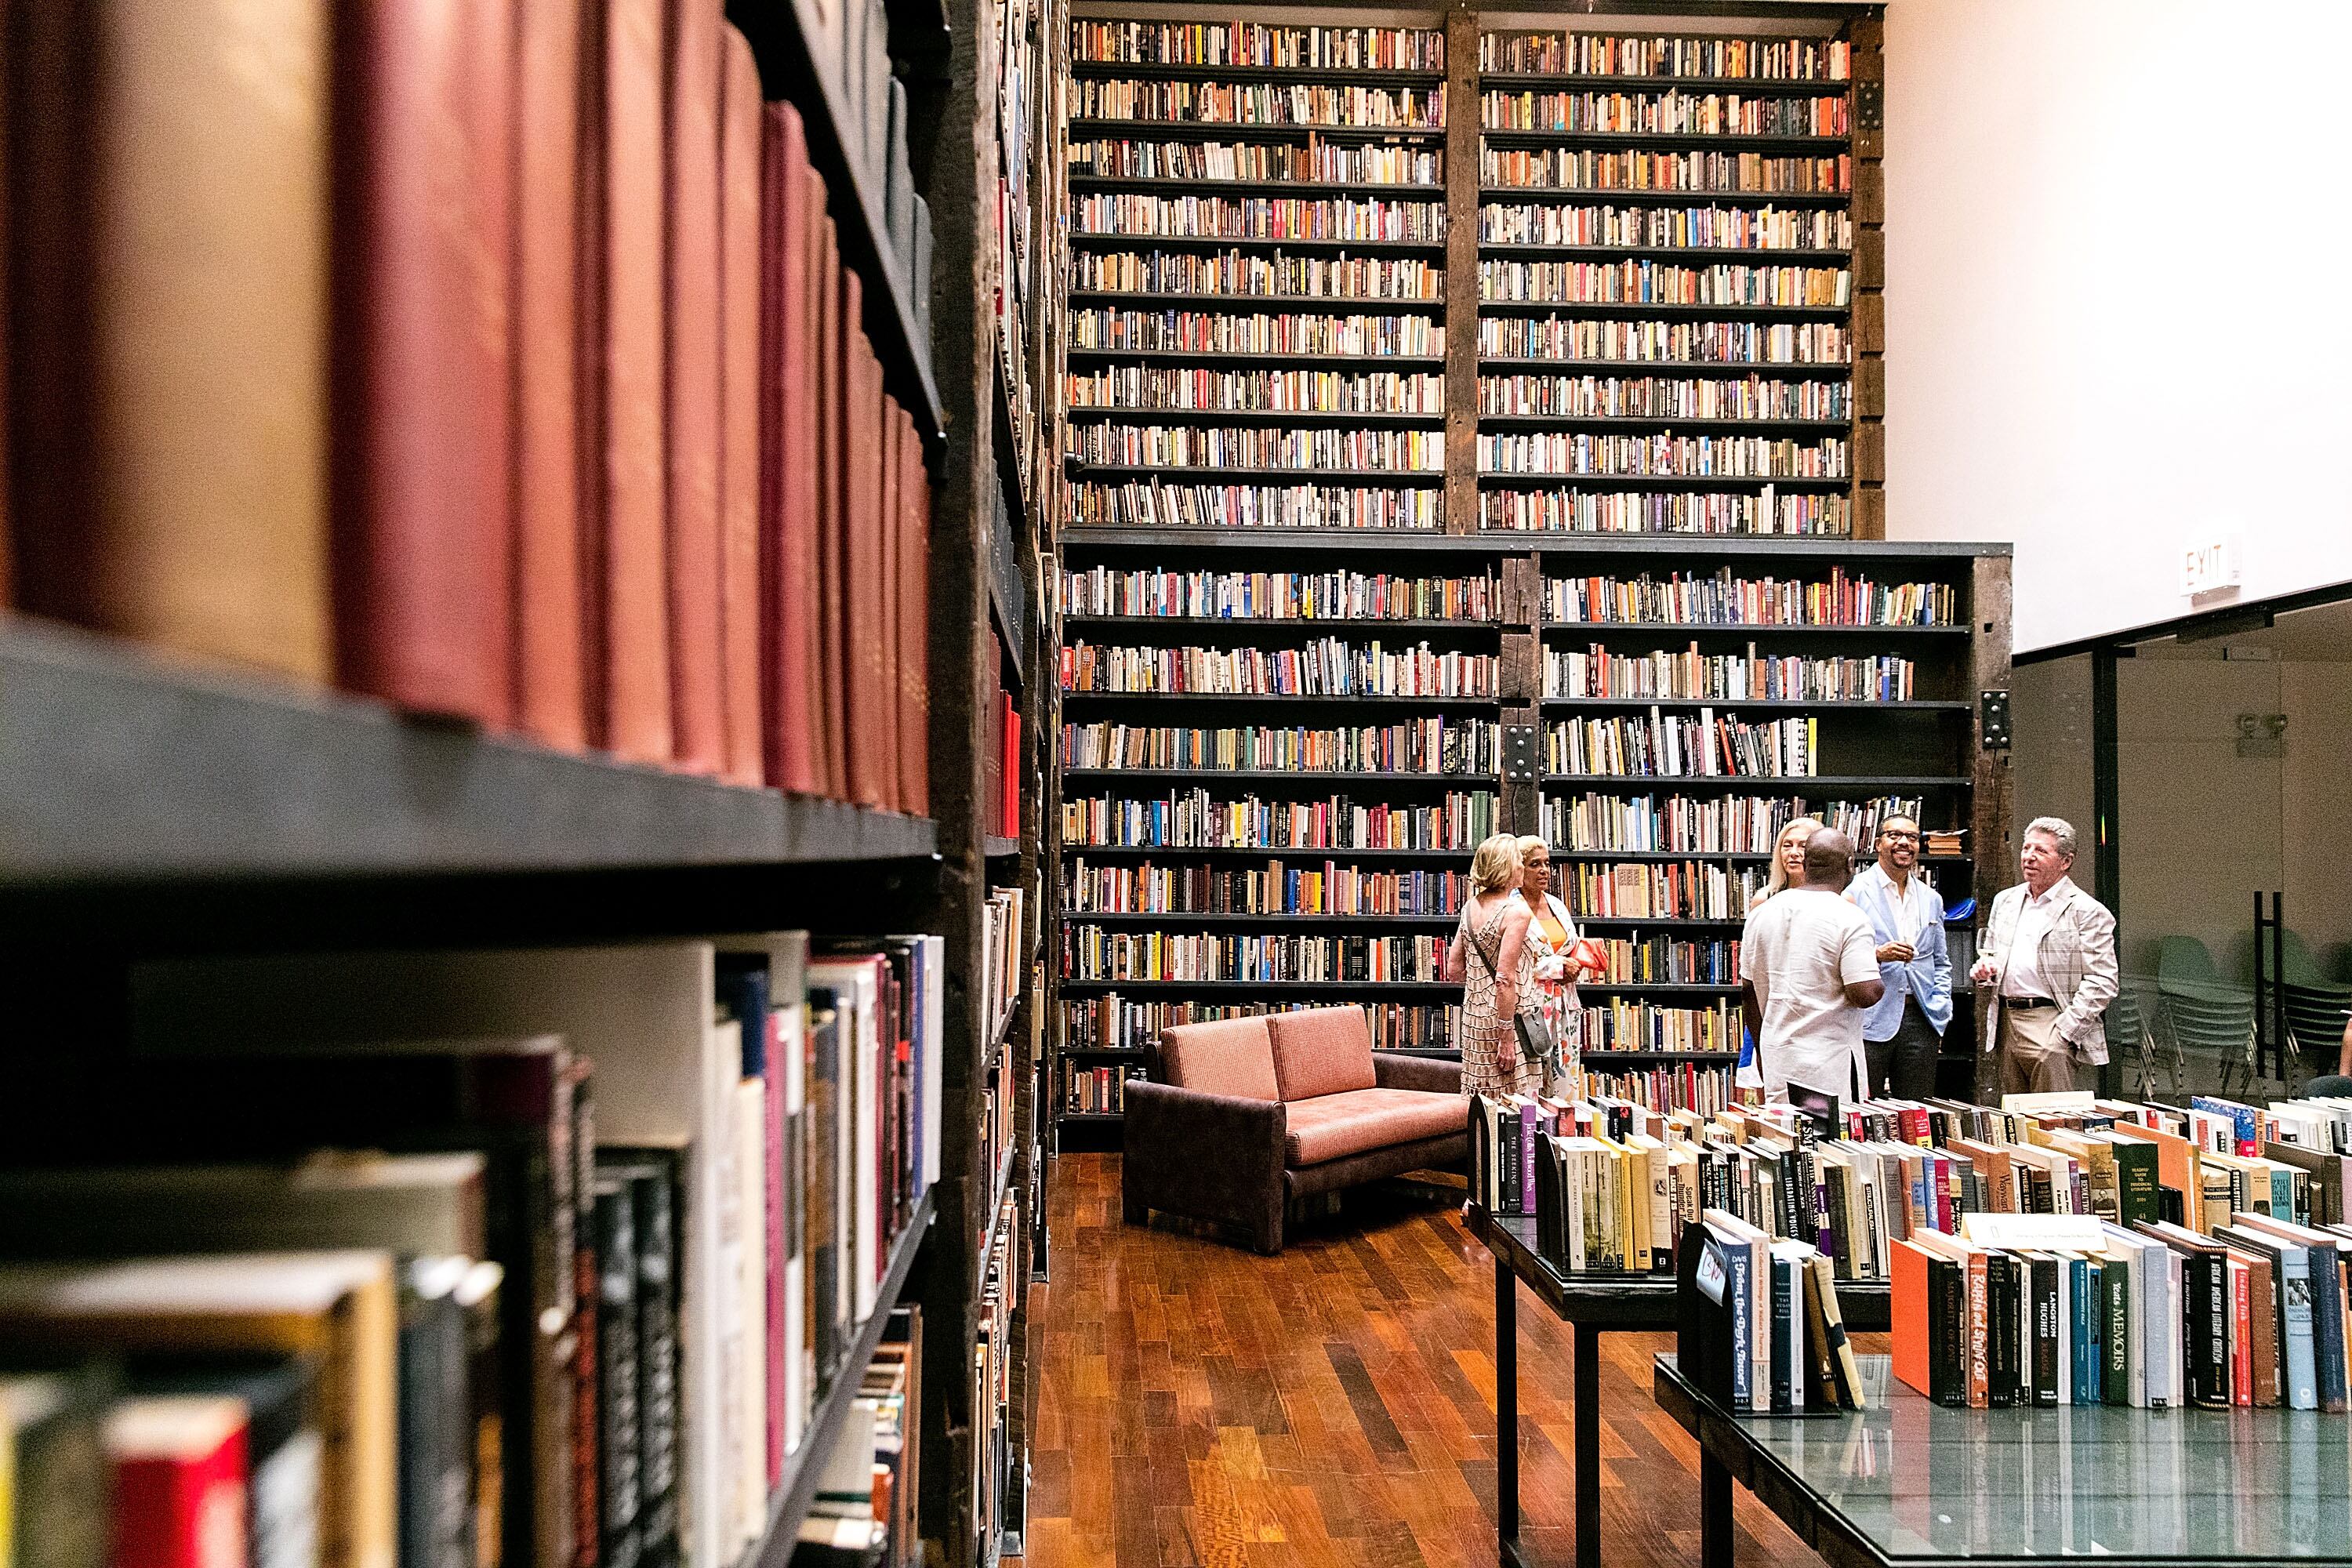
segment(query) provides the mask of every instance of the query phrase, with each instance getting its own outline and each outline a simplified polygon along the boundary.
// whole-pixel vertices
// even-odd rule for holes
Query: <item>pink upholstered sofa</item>
[[[1373,1051],[1365,1015],[1359,1007],[1327,1007],[1175,1026],[1162,1032],[1150,1080],[1126,1086],[1122,1216],[1129,1224],[1147,1223],[1151,1209],[1244,1227],[1256,1249],[1270,1256],[1282,1248],[1286,1214],[1292,1201],[1419,1169],[1458,1166],[1467,1155],[1466,1103],[1459,1094],[1459,1062]]]

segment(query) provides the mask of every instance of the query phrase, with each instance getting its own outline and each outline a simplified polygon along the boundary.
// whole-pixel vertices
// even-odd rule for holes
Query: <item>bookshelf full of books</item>
[[[58,5],[12,31],[6,85],[9,367],[0,584],[0,923],[11,948],[12,1029],[0,1056],[0,1472],[15,1477],[0,1559],[99,1568],[124,1537],[146,1561],[709,1568],[982,1560],[1024,1468],[1020,1319],[1035,1174],[1035,729],[1006,779],[1008,835],[978,806],[992,756],[976,717],[1040,667],[1034,473],[984,437],[989,384],[944,375],[997,310],[987,255],[998,140],[937,141],[946,79],[920,68],[1000,28],[1025,199],[1054,169],[1041,85],[1061,30],[1052,9],[621,0],[599,8],[264,4],[236,11]],[[1034,394],[1006,416],[1042,451]]]
[[[1363,1002],[1381,1047],[1445,1050],[1458,990],[1440,978],[1472,847],[1492,831],[1540,835],[1554,847],[1555,886],[1605,957],[1570,1022],[1599,1090],[1705,1111],[1725,1103],[1738,1046],[1738,931],[1781,826],[1811,815],[1867,840],[1891,812],[1920,817],[1948,905],[1993,888],[2008,857],[2006,762],[1980,744],[1976,693],[2007,685],[2006,551],[1884,542],[1876,467],[1877,22],[1865,6],[1806,16],[1481,20],[1475,9],[1364,17],[1300,7],[1241,23],[1181,8],[1126,6],[1074,16],[1066,208],[1071,244],[1059,598],[1062,776],[1056,1092],[1066,1129],[1116,1124],[1118,1092],[1167,1023],[1336,999]],[[1973,1020],[1947,1047],[1962,1079]],[[1507,777],[1507,745],[1533,760]]]

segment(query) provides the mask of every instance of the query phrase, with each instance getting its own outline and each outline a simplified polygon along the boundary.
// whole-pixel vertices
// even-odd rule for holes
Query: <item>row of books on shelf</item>
[[[971,1470],[968,1479],[971,1532],[980,1563],[993,1563],[1007,1530],[1020,1530],[1022,1522],[1008,1511],[1011,1500],[1025,1492],[1027,1451],[1013,1440],[1012,1426],[1022,1385],[1014,1374],[1023,1354],[1013,1314],[1024,1292],[1025,1280],[1017,1262],[1023,1242],[1023,1200],[1019,1194],[1007,1193],[999,1202],[992,1220],[991,1237],[983,1250],[978,1297],[978,1320],[972,1367],[971,1406],[980,1438],[972,1444]]]
[[[1916,698],[1916,666],[1914,660],[1895,656],[1759,656],[1751,641],[1745,655],[1706,655],[1694,641],[1685,650],[1631,656],[1612,653],[1598,643],[1583,650],[1546,647],[1541,671],[1545,697],[1683,701],[1900,701]],[[1706,726],[1712,717],[1702,708],[1699,721]]]
[[[1400,805],[1384,800],[1361,802],[1339,795],[1315,801],[1266,801],[1253,794],[1237,800],[1217,800],[1202,787],[1147,800],[1103,796],[1066,798],[1063,806],[1063,842],[1066,847],[1106,847],[1299,849],[1445,849],[1467,852],[1496,830],[1496,796],[1489,791],[1450,791],[1436,804]]]
[[[840,1432],[825,1455],[812,1458],[824,1467],[818,1478],[809,1514],[799,1528],[793,1558],[805,1568],[913,1568],[922,1558],[915,1511],[920,1489],[919,1427],[922,1399],[923,1323],[921,1307],[912,1303],[891,1308],[882,1339],[861,1378],[857,1394],[847,1405]]]
[[[1846,80],[1853,75],[1853,45],[1841,39],[1639,36],[1593,32],[1535,33],[1484,32],[1479,40],[1479,68],[1482,72],[1554,75],[1700,77],[1769,81]]]
[[[1544,615],[1552,622],[1637,625],[1841,626],[1959,626],[1958,589],[1948,583],[1885,584],[1840,566],[1822,580],[1740,577],[1727,566],[1709,576],[1677,572],[1662,578],[1646,572],[1632,579],[1607,575],[1547,578],[1544,587]]]
[[[1367,198],[1226,197],[1103,193],[1074,195],[1068,205],[1073,234],[1078,236],[1439,244],[1444,240],[1444,209],[1441,204]]]
[[[1654,710],[1648,718],[1613,718],[1555,722],[1547,731],[1546,766],[1553,773],[1602,773],[1617,776],[1706,777],[1807,777],[1819,773],[1819,719],[1799,718],[1749,723],[1720,717],[1662,715]]]
[[[988,1040],[994,1040],[1004,1033],[1021,1000],[1036,938],[1031,925],[1035,914],[1024,889],[1018,884],[991,888],[982,909],[982,954],[979,1015]]]
[[[1318,696],[1381,696],[1493,697],[1499,689],[1497,655],[1433,649],[1426,642],[1391,652],[1378,641],[1359,645],[1326,637],[1296,647],[1149,647],[1065,643],[1059,659],[1061,689],[1066,692]]]
[[[1122,1114],[1124,1110],[1124,1089],[1128,1080],[1147,1076],[1139,1066],[1089,1066],[1075,1061],[1063,1062],[1061,1105],[1065,1114],[1085,1115]]]
[[[1533,476],[1684,479],[1728,477],[1822,480],[1845,479],[1851,473],[1851,443],[1843,437],[1822,437],[1811,441],[1760,436],[1678,435],[1670,430],[1655,435],[1635,436],[1580,432],[1479,433],[1476,437],[1477,471],[1481,477]]]
[[[842,5],[812,7],[793,13],[816,24],[807,46],[815,70],[835,83],[842,121],[835,129],[845,157],[859,169],[866,185],[877,195],[887,231],[876,238],[916,317],[919,356],[927,367],[929,360],[929,287],[932,233],[929,205],[915,190],[911,173],[909,101],[905,85],[894,76],[890,50],[890,21],[884,0],[846,0]]]
[[[1126,1000],[1115,992],[1083,999],[1064,999],[1060,1005],[1060,1038],[1065,1051],[1141,1051],[1155,1048],[1163,1029],[1185,1024],[1264,1015],[1280,1008],[1264,1002],[1239,1005]],[[1428,1051],[1448,1049],[1456,1037],[1459,1006],[1453,1005],[1390,1002],[1367,1005],[1363,1009],[1374,1049]]]
[[[1831,801],[1812,808],[1802,796],[1637,797],[1619,798],[1589,792],[1579,797],[1547,796],[1541,801],[1539,830],[1550,843],[1575,853],[1620,851],[1769,855],[1780,831],[1796,817],[1812,816],[1856,844],[1875,843],[1877,824],[1895,815],[1925,821],[1920,799],[1890,795],[1862,801]]]
[[[1317,936],[1118,931],[1073,921],[1063,926],[1061,964],[1064,978],[1086,981],[1288,982],[1328,983],[1435,982],[1442,979],[1446,939],[1435,936]]]
[[[1450,916],[1458,914],[1467,895],[1468,879],[1465,871],[1376,871],[1336,864],[1286,865],[1276,859],[1265,868],[1228,870],[1205,866],[1090,865],[1082,857],[1066,864],[1060,886],[1065,913],[1184,913],[1276,914],[1312,917],[1336,914]]]
[[[1800,157],[1748,152],[1502,148],[1481,144],[1480,161],[1481,186],[1492,188],[1542,189],[1595,193],[1666,193],[1719,196],[1838,196],[1853,193],[1854,169],[1850,155]]]
[[[1502,604],[1497,575],[1407,575],[1400,573],[1339,570],[1317,572],[1180,571],[1159,568],[1118,569],[1100,565],[1084,569],[1065,568],[1057,578],[1059,607],[1068,616],[1144,616],[1220,619],[1316,620],[1436,619],[1483,622],[1496,620]]]
[[[996,683],[986,706],[988,730],[982,764],[982,816],[988,834],[1017,841],[1022,835],[1021,807],[1024,795],[1023,725],[1018,693],[1002,684],[1002,647],[993,629],[987,634],[992,658],[985,667]]]
[[[24,275],[11,300],[16,384],[47,389],[44,417],[17,421],[10,473],[15,605],[182,654],[345,690],[562,749],[919,811],[927,487],[919,434],[891,396],[860,321],[866,279],[845,267],[796,109],[763,100],[751,49],[711,0],[695,0],[664,26],[656,7],[625,8],[606,33],[565,16],[517,30],[496,6],[465,37],[394,11],[341,31],[288,21],[290,100],[255,89],[228,21],[208,14],[173,29],[111,16],[90,23],[125,69],[95,96],[21,101],[13,162],[24,175],[13,236],[47,262]],[[154,102],[164,163],[86,156]],[[25,40],[40,59],[89,47],[60,7]],[[226,371],[268,395],[223,395]],[[181,68],[193,59],[210,85],[191,93]]]
[[[1070,143],[1069,172],[1073,177],[1381,184],[1435,188],[1443,185],[1443,150],[1418,144],[1349,144],[1313,140],[1304,143],[1279,142],[1154,141],[1100,138]]]
[[[1829,321],[1805,323],[1576,319],[1571,317],[1484,317],[1478,322],[1478,349],[1482,359],[1538,359],[1573,362],[1846,367],[1853,360],[1853,336],[1845,325]],[[1494,297],[1550,300],[1549,290],[1498,285]],[[1500,262],[1486,264],[1499,269],[1553,266],[1547,263]]]
[[[1808,96],[1701,91],[1669,87],[1643,91],[1553,91],[1488,89],[1480,94],[1481,126],[1483,130],[1591,135],[1628,134],[1844,137],[1851,129],[1850,102],[1844,94]]]
[[[1422,258],[1247,253],[1236,249],[1221,253],[1084,250],[1069,257],[1071,291],[1246,300],[1437,302],[1443,298],[1444,268]]]
[[[1607,1068],[1611,1053],[1648,1053],[1702,1054],[1721,1058],[1717,1064],[1682,1064],[1723,1081],[1717,1088],[1728,1088],[1728,1073],[1739,1049],[1740,1022],[1737,1003],[1727,997],[1707,1005],[1664,1005],[1615,996],[1601,1004],[1561,1010],[1556,1035],[1563,1047],[1578,1053],[1585,1071]],[[1700,1080],[1696,1075],[1676,1071],[1670,1079],[1676,1096],[1672,1104],[1684,1105]]]
[[[1486,719],[1454,719],[1435,715],[1396,723],[1340,728],[1226,727],[1214,729],[1097,723],[1064,725],[1061,756],[1065,769],[1182,768],[1257,771],[1408,773],[1494,776],[1499,766],[1500,725]]]
[[[1444,69],[1444,32],[1433,28],[1123,21],[1080,18],[1071,23],[1071,58],[1089,63],[1256,67],[1276,68],[1437,71]]]
[[[1793,1414],[1820,1409],[1865,1410],[1871,1402],[1845,1324],[1831,1262],[1816,1247],[1801,1240],[1778,1240],[1724,1209],[1710,1207],[1681,1231],[1680,1248],[1695,1252],[1683,1289],[1679,1352],[1704,1388],[1737,1414]]]
[[[1067,108],[1074,121],[1123,121],[1139,123],[1350,129],[1439,130],[1444,123],[1444,94],[1443,89],[1381,88],[1291,83],[1088,79],[1073,82]]]
[[[1422,314],[1405,315],[1211,312],[1202,310],[1097,309],[1071,311],[1067,323],[1067,348],[1098,352],[1318,355],[1375,358],[1391,356],[1437,358],[1444,354],[1444,324]]]
[[[1707,536],[1782,536],[1851,537],[1853,508],[1847,495],[1832,492],[1780,493],[1769,483],[1758,493],[1696,492],[1614,489],[1593,491],[1566,484],[1553,489],[1488,489],[1480,495],[1481,526],[1493,531],[1620,534],[1643,533]]]
[[[154,963],[135,974],[131,1057],[41,1061],[10,1069],[9,1163],[1,1184],[0,1316],[17,1352],[99,1356],[140,1393],[202,1394],[217,1401],[181,1462],[254,1496],[257,1561],[309,1561],[297,1539],[316,1540],[324,1565],[424,1562],[727,1563],[766,1530],[771,1496],[847,1362],[900,1237],[938,1174],[943,967],[937,937],[828,942],[785,933],[635,948],[317,955]],[[223,1453],[242,1398],[246,1449]]]
[[[1486,263],[1495,270],[1482,273],[1481,299],[1492,301],[1557,303],[1839,309],[1852,304],[1852,275],[1846,268],[1718,263],[1706,268],[1631,258],[1618,262]]]
[[[1089,466],[1313,472],[1360,470],[1435,473],[1443,470],[1444,435],[1436,429],[1252,428],[1091,423],[1066,426],[1066,455]]]
[[[1124,366],[1065,375],[1065,405],[1073,410],[1255,412],[1328,414],[1438,414],[1444,405],[1444,375],[1428,373],[1313,371],[1230,371]]]
[[[1508,204],[1489,201],[1479,207],[1479,235],[1482,242],[1586,247],[1622,246],[1670,248],[1848,250],[1853,244],[1853,219],[1847,209],[1713,205],[1680,207],[1654,204],[1626,205]]]
[[[1715,421],[1849,421],[1853,410],[1852,384],[1845,379],[1818,380],[1750,374],[1743,378],[1591,375],[1564,376],[1517,372],[1508,375],[1482,374],[1479,379],[1479,412],[1492,416]]]
[[[1437,531],[1444,527],[1443,492],[1437,487],[1395,489],[1318,485],[1257,486],[1165,483],[1156,479],[1109,484],[1089,480],[1070,485],[1066,518],[1074,527],[1300,528]]]

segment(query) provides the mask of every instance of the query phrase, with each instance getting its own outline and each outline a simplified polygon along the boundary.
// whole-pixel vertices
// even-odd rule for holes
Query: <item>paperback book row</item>
[[[1092,467],[1221,469],[1246,472],[1295,472],[1370,471],[1438,473],[1444,468],[1444,442],[1442,432],[1432,430],[1204,427],[1193,426],[1072,424],[1066,428],[1066,454],[1081,463]]]
[[[1541,832],[1555,847],[1570,852],[1716,853],[1769,856],[1780,829],[1799,816],[1814,817],[1858,845],[1875,843],[1877,824],[1894,815],[1922,820],[1922,803],[1916,798],[1884,796],[1864,801],[1831,801],[1815,809],[1802,797],[1733,796],[1702,800],[1681,796],[1616,798],[1588,793],[1580,798],[1548,796],[1541,803]]]
[[[1497,416],[1845,423],[1852,416],[1852,383],[1845,381],[1798,380],[1751,374],[1740,380],[1582,375],[1575,377],[1522,374],[1479,377],[1480,413]]]
[[[1444,242],[1444,207],[1441,204],[1374,199],[1268,197],[1226,198],[1187,195],[1164,197],[1135,194],[1099,194],[1074,196],[1069,206],[1074,236],[1376,242],[1434,245]]]
[[[1677,863],[1629,862],[1613,865],[1585,860],[1562,868],[1558,891],[1578,917],[1618,920],[1708,921],[1738,924],[1743,922],[1751,897],[1767,883],[1765,869],[1693,860]]]
[[[8,1168],[0,1174],[0,1323],[14,1354],[71,1368],[26,1405],[10,1394],[21,1522],[42,1562],[214,1562],[229,1508],[260,1564],[728,1564],[768,1530],[771,1496],[802,1454],[818,1405],[866,1373],[847,1357],[938,1169],[943,959],[935,936],[821,944],[790,934],[633,949],[345,955],[153,963],[136,975],[131,1058],[32,1064],[12,1074]],[[78,1555],[68,1543],[104,1538],[104,1471],[36,1475],[62,1453],[36,1408],[79,1421],[84,1452],[121,1425],[117,1498],[154,1541],[199,1543],[181,1556]]]
[[[1259,486],[1167,484],[1154,478],[1120,483],[1081,482],[1070,486],[1067,517],[1076,526],[1147,527],[1302,528],[1437,531],[1443,528],[1443,495],[1437,487],[1401,489],[1305,485]]]
[[[1762,436],[1678,435],[1671,431],[1642,436],[1559,432],[1478,434],[1475,442],[1479,476],[1652,477],[1668,479],[1709,477],[1842,479],[1850,473],[1850,444],[1844,437],[1824,437],[1810,442]]]
[[[1701,268],[1630,258],[1617,263],[1565,262],[1530,264],[1515,268],[1505,263],[1482,278],[1482,299],[1544,303],[1704,305],[1819,310],[1843,309],[1851,304],[1852,274],[1843,268],[1762,267],[1729,262]],[[1509,243],[1559,244],[1563,241],[1536,240]]]
[[[1760,656],[1752,641],[1744,655],[1706,655],[1695,641],[1681,652],[1656,650],[1646,655],[1616,655],[1599,643],[1583,649],[1546,648],[1543,671],[1545,697],[1688,701],[1906,701],[1917,698],[1915,661],[1898,657]],[[1712,714],[1700,709],[1702,725],[1711,722]]]
[[[1443,268],[1421,258],[1248,253],[1236,249],[1221,253],[1082,251],[1069,257],[1073,292],[1224,299],[1236,301],[1274,299],[1342,301],[1404,301],[1433,303],[1443,299]]]
[[[1852,214],[1845,208],[1713,205],[1678,207],[1657,205],[1534,205],[1489,203],[1480,206],[1479,235],[1483,242],[1588,247],[1623,246],[1670,248],[1848,250],[1853,247]]]
[[[1439,130],[1444,126],[1444,90],[1301,84],[1196,81],[1104,80],[1086,79],[1072,83],[1068,110],[1074,120],[1244,126]]]
[[[1379,936],[1358,934],[1322,936],[1203,932],[1126,931],[1077,921],[1065,924],[1062,940],[1062,976],[1081,981],[1185,982],[1431,983],[1441,981],[1447,938],[1433,935]]]
[[[1208,354],[1268,353],[1377,358],[1391,356],[1437,358],[1444,354],[1444,324],[1425,315],[1405,315],[1207,312],[1202,310],[1098,309],[1073,311],[1068,321],[1068,348],[1082,351]]]
[[[1355,374],[1335,371],[1221,371],[1130,366],[1067,374],[1065,379],[1066,405],[1074,410],[1184,410],[1212,412],[1280,412],[1322,414],[1438,414],[1444,410],[1444,377],[1438,374],[1382,372]]]
[[[826,1453],[814,1461],[823,1464],[809,1513],[800,1528],[793,1560],[803,1568],[914,1568],[922,1559],[915,1510],[919,1490],[919,1435],[923,1324],[920,1306],[910,1303],[891,1308],[883,1336],[845,1413],[841,1431]]]
[[[1630,579],[1605,575],[1547,578],[1544,592],[1547,620],[1634,625],[1953,627],[1960,625],[1958,591],[1952,584],[1933,583],[1881,584],[1834,566],[1825,580],[1736,577],[1728,566],[1709,576],[1675,573],[1662,579],[1646,573]]]
[[[1809,158],[1709,150],[1687,152],[1637,150],[1616,152],[1564,148],[1500,148],[1481,144],[1481,185],[1496,191],[1517,189],[1684,193],[1697,195],[1759,196],[1840,196],[1853,191],[1853,163],[1849,154]]]
[[[1064,725],[1061,756],[1066,769],[1204,769],[1304,773],[1410,773],[1437,775],[1493,776],[1498,772],[1500,726],[1490,720],[1430,717],[1384,725],[1352,726],[1345,729],[1139,726],[1104,722]]]
[[[1480,494],[1482,526],[1490,530],[1600,533],[1851,536],[1852,504],[1843,494],[1811,492],[1780,494],[1768,483],[1759,493],[1679,492],[1614,488],[1593,491],[1573,488],[1490,489]]]
[[[1496,795],[1486,791],[1449,791],[1436,805],[1411,805],[1384,801],[1359,803],[1342,795],[1312,801],[1268,801],[1251,794],[1237,800],[1217,800],[1203,787],[1148,800],[1106,796],[1069,798],[1063,805],[1063,844],[1073,848],[1112,847],[1212,849],[1326,849],[1469,851],[1496,830]]]
[[[1296,648],[1108,647],[1086,643],[1064,644],[1059,659],[1062,689],[1066,692],[1330,697],[1360,696],[1493,698],[1498,690],[1497,655],[1433,649],[1426,641],[1392,653],[1377,641],[1360,646],[1325,637]]]
[[[1661,716],[1654,709],[1650,717],[1554,722],[1547,731],[1547,768],[1553,773],[1677,777],[1807,777],[1818,773],[1818,719],[1800,718],[1749,723],[1723,718]]]
[[[593,28],[576,7],[518,20],[511,6],[472,2],[444,16],[398,5],[270,0],[248,15],[47,5],[21,43],[8,135],[16,190],[8,232],[29,263],[10,293],[12,375],[44,395],[17,408],[10,429],[8,595],[16,607],[199,658],[342,690],[555,748],[899,809],[923,810],[928,486],[920,432],[892,396],[863,324],[872,279],[846,267],[827,204],[847,197],[812,165],[798,110],[764,100],[753,52],[714,0],[623,0]],[[884,146],[895,95],[875,3],[839,14],[853,156]],[[72,90],[79,60],[116,61],[91,91]],[[888,158],[910,236],[918,204]],[[278,64],[264,79],[245,68],[255,47]]]
[[[1104,138],[1070,143],[1069,172],[1073,178],[1183,180],[1204,182],[1255,182],[1442,187],[1443,151],[1413,144],[1337,144],[1315,139],[1303,143],[1276,142],[1148,141]]]
[[[1261,868],[1228,870],[1211,866],[1156,867],[1148,860],[1137,865],[1088,864],[1082,855],[1066,864],[1062,885],[1062,906],[1066,913],[1190,913],[1307,916],[1356,915],[1451,917],[1459,914],[1467,895],[1467,874],[1462,871],[1383,871],[1332,863],[1286,866],[1279,858]]]
[[[1286,26],[1258,24],[1077,20],[1071,25],[1071,57],[1076,61],[1096,63],[1255,67],[1280,69],[1443,70],[1444,32],[1434,29],[1337,26]]]
[[[1482,317],[1478,322],[1478,346],[1482,359],[1733,364],[1759,363],[1797,366],[1847,366],[1853,358],[1851,332],[1837,322],[1786,322],[1584,320],[1558,317]],[[1554,296],[1538,289],[1518,296],[1545,302]],[[1512,298],[1511,285],[1500,284],[1495,298]],[[1488,263],[1500,269],[1528,263]]]
[[[1485,623],[1496,620],[1502,602],[1496,575],[1444,576],[1339,570],[1318,572],[1177,571],[1159,568],[1124,570],[1098,567],[1064,570],[1058,578],[1060,608],[1067,616],[1141,616],[1222,619],[1314,620],[1438,619]]]
[[[1699,77],[1757,81],[1844,81],[1852,75],[1852,45],[1841,40],[1642,37],[1596,33],[1488,33],[1480,36],[1479,68],[1482,73],[1639,77]]]
[[[1692,92],[1672,88],[1644,92],[1486,90],[1480,95],[1481,123],[1483,130],[1578,134],[1703,135],[1843,138],[1850,129],[1849,101],[1845,96],[1744,95],[1739,93]]]
[[[1162,1030],[1175,1026],[1225,1018],[1263,1016],[1277,1009],[1264,1003],[1233,1005],[1129,1000],[1113,992],[1096,997],[1064,1000],[1060,1005],[1061,1039],[1066,1051],[1144,1051],[1156,1047]],[[1373,1003],[1363,1007],[1374,1048],[1430,1051],[1447,1049],[1457,1037],[1458,1005],[1412,1003]]]

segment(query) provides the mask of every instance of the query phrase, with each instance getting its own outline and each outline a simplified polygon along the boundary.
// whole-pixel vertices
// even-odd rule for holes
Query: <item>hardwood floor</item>
[[[1296,1227],[1287,1250],[1273,1259],[1156,1223],[1148,1231],[1120,1224],[1117,1154],[1062,1154],[1049,1181],[1051,1283],[1032,1289],[1030,1361],[1037,1374],[1027,1568],[1451,1568],[1496,1563],[1492,1264],[1459,1224],[1457,1199],[1402,1185],[1350,1194],[1344,1215]],[[1603,1554],[1609,1568],[1697,1561],[1696,1448],[1651,1402],[1650,1358],[1669,1337],[1606,1336],[1602,1342]],[[1523,1548],[1542,1564],[1572,1563],[1571,1332],[1523,1290],[1519,1300]],[[1737,1492],[1741,1563],[1819,1562],[1789,1531]]]

